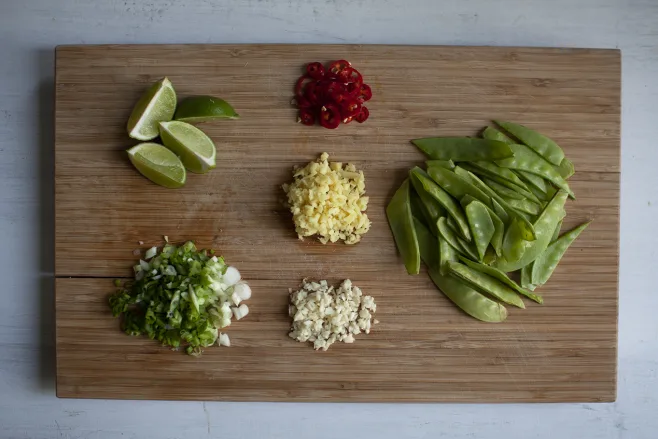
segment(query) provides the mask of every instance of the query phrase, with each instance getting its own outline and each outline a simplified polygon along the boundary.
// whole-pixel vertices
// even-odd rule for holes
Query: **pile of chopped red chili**
[[[306,67],[306,73],[299,78],[295,86],[295,102],[299,110],[298,122],[308,125],[313,125],[317,119],[324,128],[335,129],[342,123],[347,124],[354,120],[362,124],[369,116],[369,109],[363,104],[372,98],[371,88],[364,82],[361,73],[345,60],[331,62],[326,70],[322,63],[316,62],[309,63]]]

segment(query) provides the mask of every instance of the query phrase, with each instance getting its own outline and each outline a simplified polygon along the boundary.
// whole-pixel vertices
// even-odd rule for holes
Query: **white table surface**
[[[439,1],[425,0],[246,0],[232,2],[217,0],[0,0],[0,242],[0,438],[192,438],[215,437],[256,438],[326,438],[347,437],[408,438],[658,438],[658,292],[653,278],[657,271],[658,157],[658,0],[449,0]],[[359,43],[546,46],[620,48],[623,56],[622,190],[618,400],[611,404],[460,405],[442,404],[345,404],[150,402],[57,399],[54,394],[53,302],[52,134],[53,122],[53,48],[59,44],[136,43],[259,43]]]

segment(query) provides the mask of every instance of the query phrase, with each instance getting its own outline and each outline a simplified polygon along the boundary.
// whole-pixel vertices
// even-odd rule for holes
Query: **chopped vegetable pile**
[[[314,125],[317,119],[324,128],[335,129],[342,123],[346,124],[354,120],[360,123],[365,122],[369,116],[369,109],[362,104],[372,98],[372,90],[363,80],[362,74],[347,61],[339,60],[331,63],[327,69],[320,62],[313,62],[307,65],[305,74],[300,77],[295,86],[295,97],[294,101],[299,110],[298,122],[307,125]]]
[[[387,206],[387,216],[399,251],[409,274],[419,274],[421,259],[428,267],[430,277],[440,290],[462,310],[473,317],[488,322],[501,322],[507,317],[507,310],[500,302],[525,309],[521,295],[543,304],[541,296],[533,293],[536,287],[546,283],[569,246],[590,223],[585,223],[559,236],[568,196],[576,198],[566,181],[574,172],[574,167],[557,143],[547,137],[524,126],[509,122],[495,121],[507,133],[488,126],[483,132],[483,138],[425,138],[411,141],[429,157],[427,171],[415,166]],[[517,271],[521,274],[520,286],[505,273]]]
[[[373,297],[364,295],[358,287],[352,285],[352,281],[348,279],[343,281],[337,290],[325,280],[318,282],[308,282],[304,280],[302,289],[294,292],[290,291],[290,299],[289,314],[293,321],[290,337],[301,342],[312,341],[315,349],[321,349],[325,351],[336,341],[351,343],[355,341],[354,336],[364,332],[368,334],[373,324],[378,324],[377,320],[372,321],[372,316],[376,309],[376,305]]]
[[[249,308],[241,302],[251,297],[251,289],[241,278],[239,271],[233,267],[227,266],[222,258],[213,255],[213,251],[198,251],[193,242],[189,241],[179,247],[167,243],[158,256],[156,247],[149,249],[142,260],[134,267],[135,279],[122,285],[117,280],[118,291],[108,299],[113,315],[122,317],[122,328],[128,335],[145,335],[175,349],[183,346],[189,355],[200,355],[202,349],[216,343],[226,346],[231,345],[227,334],[219,334],[219,329],[229,326],[233,317],[239,320],[248,314]]]
[[[348,164],[344,167],[340,162],[328,163],[328,153],[323,153],[318,161],[311,162],[302,168],[295,169],[293,182],[283,186],[299,239],[317,234],[319,242],[324,244],[341,240],[348,244],[355,244],[361,240],[361,236],[369,230],[371,224],[366,213],[369,197],[365,196],[365,179],[362,171],[357,171],[354,165]]]

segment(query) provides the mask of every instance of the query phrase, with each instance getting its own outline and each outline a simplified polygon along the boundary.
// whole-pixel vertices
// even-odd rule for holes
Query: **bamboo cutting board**
[[[405,401],[512,402],[609,401],[615,400],[617,347],[620,147],[620,52],[613,50],[457,47],[243,45],[58,47],[56,58],[56,279],[57,393],[59,397],[268,401]],[[448,135],[473,135],[493,117],[529,125],[557,140],[578,169],[570,184],[579,199],[568,203],[565,229],[592,218],[593,224],[574,244],[542,292],[546,304],[528,303],[526,310],[513,309],[503,324],[485,324],[464,315],[433,286],[427,275],[408,276],[398,255],[385,218],[385,205],[412,165],[422,163],[423,157],[408,141],[413,138]],[[148,339],[124,336],[106,303],[116,277],[130,277],[134,249],[160,245],[164,234],[173,242],[194,239],[200,247],[212,247],[240,269],[253,288],[249,317],[229,327],[232,348],[208,348],[199,359],[165,349]],[[218,168],[206,175],[189,175],[185,188],[170,191],[145,181],[131,166],[124,150],[136,143],[126,136],[125,124],[135,102],[148,85],[166,75],[171,79],[180,98],[202,94],[217,95],[231,101],[243,118],[203,125],[218,147]],[[296,239],[280,186],[291,178],[292,165],[303,165],[326,150],[334,161],[353,162],[365,172],[372,229],[357,246],[326,245]],[[379,325],[352,345],[336,344],[323,353],[288,338],[287,295],[305,277],[335,281],[348,278],[377,300]],[[295,124],[296,110],[290,106],[293,85],[306,62],[350,59],[372,87],[371,117],[364,125],[354,123],[332,130]]]

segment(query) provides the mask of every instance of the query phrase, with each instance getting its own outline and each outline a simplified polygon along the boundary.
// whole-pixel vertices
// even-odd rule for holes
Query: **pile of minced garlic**
[[[304,279],[302,289],[294,292],[290,291],[289,315],[293,320],[290,337],[300,342],[313,342],[314,349],[321,349],[326,351],[330,345],[337,341],[348,343],[354,343],[354,336],[362,332],[369,333],[372,325],[379,322],[372,319],[377,306],[372,296],[364,296],[361,290],[352,284],[351,280],[347,279],[343,281],[338,289],[328,285],[326,279],[319,282],[309,282]]]
[[[365,212],[367,208],[368,198],[365,194],[365,179],[362,171],[357,171],[354,165],[348,163],[343,169],[343,164],[338,162],[328,163],[328,153],[322,153],[318,161],[310,162],[305,167],[294,170],[294,183],[283,185],[299,238],[317,235],[320,242],[324,244],[341,240],[348,244],[357,243],[370,228],[371,224]]]

